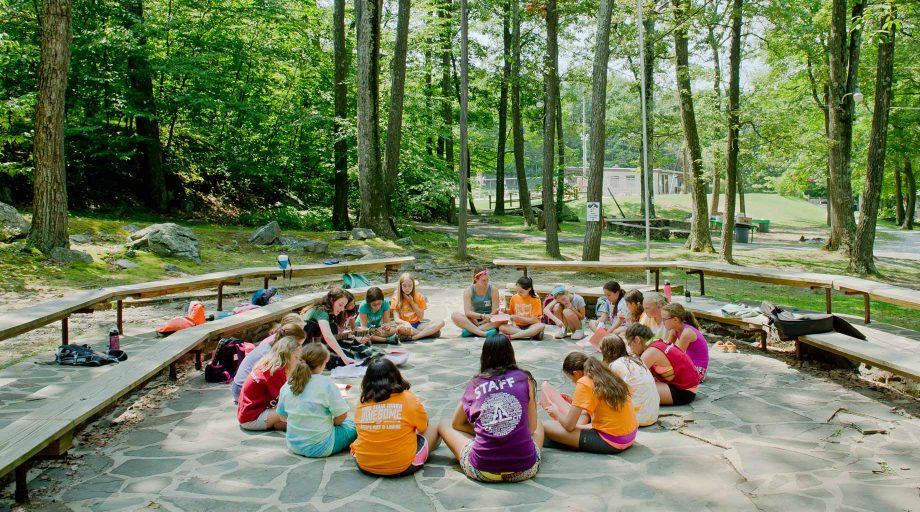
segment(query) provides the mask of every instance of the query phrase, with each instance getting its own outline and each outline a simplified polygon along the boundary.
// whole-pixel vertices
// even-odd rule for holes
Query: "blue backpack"
[[[271,288],[269,289],[262,289],[255,291],[251,297],[251,304],[258,306],[264,306],[269,304],[277,293],[277,288]]]
[[[360,288],[364,288],[372,286],[369,281],[364,275],[356,273],[347,273],[343,275],[343,288],[345,289]]]

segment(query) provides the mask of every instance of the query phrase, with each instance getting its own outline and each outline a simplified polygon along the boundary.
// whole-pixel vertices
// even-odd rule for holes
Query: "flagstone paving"
[[[698,399],[688,406],[664,408],[660,424],[640,430],[638,444],[619,456],[601,456],[546,448],[538,476],[520,484],[483,484],[467,480],[444,445],[434,452],[423,471],[401,479],[373,478],[360,473],[348,455],[338,455],[324,460],[308,459],[288,453],[281,433],[251,433],[240,430],[227,386],[205,383],[200,374],[127,433],[102,446],[76,448],[80,469],[50,468],[33,481],[35,501],[28,509],[49,510],[289,511],[568,510],[810,510],[920,510],[920,422],[875,391],[852,389],[789,366],[783,361],[751,352],[733,354],[713,353],[710,369]],[[449,325],[441,339],[411,344],[411,361],[402,369],[433,419],[450,417],[467,381],[477,369],[481,340],[458,338],[458,329]],[[519,365],[567,392],[573,387],[560,372],[561,357],[575,348],[572,341],[519,341],[515,346]],[[446,318],[450,310],[459,306],[459,291],[427,289],[433,317]],[[358,393],[355,387],[346,394],[353,407]],[[55,491],[42,493],[41,485],[56,484]]]

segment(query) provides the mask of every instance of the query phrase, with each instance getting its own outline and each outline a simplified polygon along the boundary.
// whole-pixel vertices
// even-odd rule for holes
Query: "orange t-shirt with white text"
[[[428,427],[428,415],[419,399],[410,390],[392,394],[386,401],[359,403],[355,412],[355,422],[357,429],[357,439],[350,448],[360,468],[376,474],[387,475],[397,474],[407,469],[415,458],[417,449],[417,439],[416,432],[424,432]]]
[[[523,297],[516,293],[511,298],[509,302],[509,314],[529,318],[534,318],[539,319],[542,315],[542,303],[539,297],[533,297],[529,296]],[[525,327],[529,324],[524,324],[514,321],[520,327]]]

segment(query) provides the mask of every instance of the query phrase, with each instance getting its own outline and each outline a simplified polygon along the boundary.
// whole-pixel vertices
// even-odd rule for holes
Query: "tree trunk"
[[[33,147],[34,169],[34,197],[32,227],[29,236],[30,243],[46,253],[56,247],[69,247],[68,232],[66,173],[64,146],[65,98],[72,38],[71,25],[71,4],[69,0],[44,0],[42,4],[40,56],[38,75],[38,96],[35,112],[35,137]]]
[[[867,168],[858,223],[853,248],[850,253],[848,271],[863,274],[877,274],[873,252],[878,212],[885,164],[889,110],[892,94],[893,59],[895,47],[895,31],[894,26],[895,10],[893,4],[889,13],[883,21],[879,35],[874,107],[867,162]]]
[[[855,103],[853,99],[859,63],[860,29],[858,25],[851,27],[849,47],[847,43],[847,0],[833,0],[832,13],[828,48],[829,60],[829,131],[830,135],[829,164],[830,189],[828,193],[832,219],[830,234],[824,248],[828,250],[842,249],[849,253],[852,245],[855,226],[853,211],[851,172],[852,123]],[[863,14],[863,0],[856,0],[849,19],[859,19]]]
[[[690,159],[688,147],[684,144],[682,148],[681,161],[682,178],[681,187],[681,194],[689,194],[690,170]],[[704,187],[704,194],[705,192],[705,185]]]
[[[645,188],[648,187],[649,213],[650,218],[656,218],[654,197],[655,193],[654,158],[654,114],[655,102],[654,98],[655,34],[655,15],[654,10],[644,19],[645,33],[645,47],[644,51],[646,92],[645,98],[646,108],[646,133],[647,141],[646,150],[648,154],[646,159],[639,158],[642,177],[640,191],[642,195],[640,200],[641,212],[645,213]]]
[[[127,62],[128,78],[130,89],[128,96],[135,120],[140,149],[140,158],[145,177],[145,190],[148,206],[158,212],[166,211],[168,204],[168,198],[158,117],[153,95],[153,80],[151,67],[147,55],[147,41],[144,24],[143,0],[131,0],[126,3],[127,16],[126,27],[129,32],[136,32],[137,46],[130,51]]]
[[[360,227],[372,229],[377,235],[394,239],[397,235],[391,227],[388,196],[384,193],[387,189],[386,180],[381,169],[379,138],[379,53],[381,6],[376,0],[356,0],[357,48],[357,148],[359,179],[361,202],[359,222]]]
[[[453,134],[452,106],[450,86],[451,76],[451,60],[452,48],[450,19],[451,11],[451,0],[445,0],[440,3],[439,15],[442,23],[441,32],[441,73],[442,117],[443,147],[447,173],[452,175],[454,167]]]
[[[556,212],[557,220],[560,219],[563,213],[565,185],[565,145],[564,136],[560,86],[561,78],[557,76],[557,81],[555,89],[556,95],[556,135],[558,146],[558,164],[556,172]]]
[[[408,37],[411,8],[411,0],[399,0],[395,47],[391,64],[390,106],[388,115],[387,134],[383,165],[383,174],[386,181],[388,201],[392,201],[392,196],[395,190],[398,178],[401,140]]]
[[[333,21],[334,67],[334,99],[335,121],[334,164],[334,192],[332,218],[333,227],[337,230],[350,230],[351,226],[348,211],[349,184],[348,175],[348,132],[346,128],[348,115],[348,101],[347,76],[349,65],[349,55],[346,48],[345,25],[345,0],[334,0]]]
[[[905,214],[905,220],[902,227],[907,230],[912,230],[915,216],[917,191],[915,178],[912,169],[912,164],[910,159],[905,160],[904,171],[905,179],[907,186],[907,206]]]
[[[459,74],[456,67],[456,63],[453,54],[451,54],[451,60],[453,68],[453,80],[457,104],[461,103],[461,90],[460,81],[458,78]],[[469,212],[474,215],[478,215],[473,198],[471,181],[467,180],[467,184],[466,188],[467,192]],[[466,153],[467,162],[470,162],[469,146],[467,144]],[[469,173],[469,169],[467,169],[467,173]]]
[[[905,216],[905,212],[902,189],[902,184],[901,171],[899,165],[893,165],[894,169],[895,201],[896,223],[899,226],[903,225]]]
[[[737,192],[739,200],[739,211],[746,216],[746,209],[744,191],[744,182],[742,173],[740,169],[736,169],[737,174],[736,177],[736,182]]]
[[[694,252],[714,252],[711,239],[709,218],[707,208],[706,184],[702,166],[702,156],[691,88],[691,78],[689,68],[689,55],[686,23],[690,7],[690,0],[672,0],[674,8],[675,26],[674,33],[677,86],[680,106],[681,122],[683,129],[687,160],[690,168],[692,200],[692,214],[690,235],[684,247]]]
[[[721,106],[722,95],[721,84],[721,67],[720,62],[721,38],[721,34],[716,34],[711,24],[707,28],[708,32],[707,39],[712,53],[714,72],[713,88],[716,98],[715,108],[717,117],[722,115]],[[720,172],[719,167],[720,155],[714,154],[713,159],[712,200],[710,207],[710,216],[716,216],[718,212],[720,199]]]
[[[554,167],[554,146],[557,142],[555,135],[558,93],[558,58],[557,35],[558,13],[556,7],[556,0],[546,0],[546,53],[544,69],[545,114],[544,121],[542,198],[546,248],[547,254],[554,258],[561,258],[558,237],[558,226],[553,192],[555,175],[553,171]]]
[[[714,155],[713,160],[713,169],[712,192],[712,201],[710,205],[710,216],[716,216],[719,211],[720,193],[720,185],[721,181],[720,178],[719,162],[718,155]]]
[[[503,64],[498,112],[498,141],[496,161],[496,182],[495,191],[496,199],[494,211],[494,215],[505,215],[504,197],[505,165],[507,134],[508,86],[511,79],[511,57],[510,2],[503,2],[502,21]]]
[[[520,0],[511,0],[512,4],[512,77],[511,92],[513,144],[516,174],[521,207],[525,226],[534,226],[534,217],[532,212],[524,162],[524,136],[520,101],[521,89],[520,81],[521,63],[521,25]]]
[[[592,96],[590,133],[591,153],[590,172],[587,185],[587,201],[602,204],[602,192],[606,136],[605,131],[607,74],[610,48],[609,46],[611,18],[615,0],[600,0],[596,18],[596,35],[592,75]],[[598,261],[600,254],[601,232],[601,221],[587,221],[586,225],[582,259],[586,261]]]
[[[737,168],[739,147],[740,72],[741,56],[741,37],[743,0],[732,0],[730,49],[729,62],[730,70],[729,85],[728,122],[728,130],[726,156],[726,182],[724,218],[720,254],[720,260],[729,263],[734,263],[732,251],[733,245],[734,220]]]
[[[458,257],[464,260],[467,256],[467,206],[469,179],[469,170],[468,127],[468,70],[469,66],[468,39],[468,0],[460,0],[461,67],[460,74],[460,168],[459,191],[458,242]],[[471,194],[469,194],[470,202],[472,199]]]

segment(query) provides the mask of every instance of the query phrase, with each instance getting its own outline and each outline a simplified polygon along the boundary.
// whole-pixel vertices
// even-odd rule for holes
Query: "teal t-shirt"
[[[300,395],[294,395],[288,383],[284,385],[280,392],[277,408],[278,414],[287,418],[286,438],[288,447],[292,452],[310,457],[323,457],[331,454],[334,442],[333,431],[333,419],[349,410],[349,406],[332,380],[325,375],[313,375]]]
[[[388,300],[383,300],[382,305],[377,312],[373,312],[369,304],[365,300],[360,304],[358,309],[358,313],[367,315],[368,325],[365,327],[379,327],[381,326],[384,313],[390,309],[390,305]],[[359,316],[358,325],[361,325]]]

